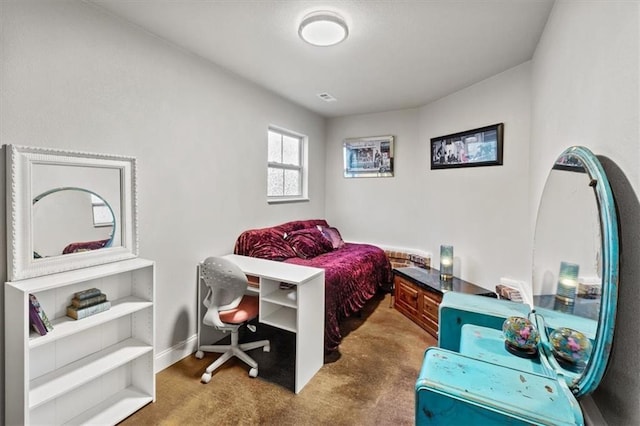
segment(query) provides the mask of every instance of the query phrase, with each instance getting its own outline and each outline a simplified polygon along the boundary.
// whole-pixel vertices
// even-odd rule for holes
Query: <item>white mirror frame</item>
[[[106,154],[99,154],[34,147],[7,145],[7,258],[8,280],[13,281],[87,267],[137,257],[138,253],[137,199],[136,166],[136,158]],[[120,175],[120,216],[115,219],[121,235],[121,245],[92,251],[34,259],[32,207],[32,199],[39,194],[32,194],[32,167],[36,164],[105,168],[118,170]],[[77,187],[86,187],[87,182],[78,182]]]

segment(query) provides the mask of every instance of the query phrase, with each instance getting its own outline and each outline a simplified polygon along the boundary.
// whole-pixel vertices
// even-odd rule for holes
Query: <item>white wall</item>
[[[157,354],[184,341],[196,334],[196,301],[195,264],[206,256],[232,252],[236,236],[244,229],[277,224],[290,219],[324,217],[325,122],[323,118],[232,75],[205,61],[82,2],[4,2],[0,3],[2,56],[0,63],[0,142],[7,143],[136,156],[139,164],[140,256],[157,261]],[[271,123],[309,136],[309,202],[269,206],[266,201],[266,132]]]
[[[408,196],[418,183],[415,179],[415,171],[420,168],[421,159],[412,153],[418,140],[418,109],[408,109],[381,113],[335,118],[328,120],[327,132],[326,171],[326,216],[329,223],[338,227],[344,239],[350,241],[364,241],[372,243],[380,243],[392,246],[397,245],[408,248],[424,249],[424,243],[420,234],[405,221],[407,215],[398,214],[394,216],[391,212],[410,211],[417,211],[422,204],[419,197]],[[343,140],[352,137],[383,136],[391,135],[395,136],[394,149],[394,160],[395,176],[382,178],[343,178]]]
[[[579,2],[559,1],[554,7],[532,62],[532,83],[531,194],[532,209],[538,204],[549,165],[567,146],[584,145],[602,158],[610,178],[620,213],[621,265],[618,312],[611,363],[602,384],[592,396],[608,424],[640,424],[640,363],[639,350],[640,332],[638,328],[637,308],[640,301],[640,287],[637,280],[640,275],[640,229],[638,222],[640,211],[637,195],[640,188],[640,85],[640,3],[625,1],[603,1]]]
[[[343,231],[346,239],[365,241],[418,249],[432,253],[432,264],[437,267],[439,260],[439,245],[453,244],[456,275],[489,289],[494,289],[501,276],[530,281],[530,228],[528,204],[528,163],[530,99],[530,64],[526,63],[418,109],[328,119],[327,136],[326,217]],[[429,147],[431,138],[492,124],[505,123],[504,166],[437,170],[430,170]],[[342,142],[344,138],[395,134],[395,176],[391,178],[368,178],[346,179],[342,177]]]

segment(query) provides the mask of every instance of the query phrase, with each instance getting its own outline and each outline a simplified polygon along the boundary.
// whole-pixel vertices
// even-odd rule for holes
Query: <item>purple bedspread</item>
[[[383,250],[375,246],[364,244],[346,243],[342,248],[336,249],[309,259],[298,258],[283,238],[283,234],[298,230],[319,226],[329,226],[322,218],[313,220],[295,221],[272,227],[245,231],[239,236],[233,253],[243,255],[284,261],[290,263],[321,268],[325,269],[325,351],[330,352],[337,350],[342,338],[339,321],[357,312],[374,296],[378,289],[390,290],[392,276],[390,262]]]
[[[285,262],[325,269],[325,351],[329,352],[337,350],[342,338],[339,325],[341,320],[359,311],[365,304],[381,288],[388,290],[391,282],[391,269],[390,264],[383,250],[375,246],[364,244],[346,243],[344,247],[318,256],[311,259],[304,259],[297,257],[286,259]]]

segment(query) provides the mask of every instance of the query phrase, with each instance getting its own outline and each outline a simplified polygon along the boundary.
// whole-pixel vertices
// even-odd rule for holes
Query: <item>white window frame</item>
[[[99,197],[90,192],[92,208],[93,226],[96,228],[114,226],[114,221],[113,214],[110,207],[107,206],[106,202]],[[99,215],[96,210],[103,208],[107,208],[111,215],[111,221],[102,222],[97,219]]]
[[[299,172],[299,191],[298,195],[292,196],[288,195],[278,196],[272,196],[268,195],[268,181],[267,184],[267,199],[268,203],[280,203],[291,202],[308,201],[308,154],[308,136],[280,127],[270,125],[267,132],[273,132],[283,136],[288,136],[299,140],[299,165],[267,161],[267,175],[270,168],[286,170],[295,170]],[[268,137],[267,144],[268,146]]]

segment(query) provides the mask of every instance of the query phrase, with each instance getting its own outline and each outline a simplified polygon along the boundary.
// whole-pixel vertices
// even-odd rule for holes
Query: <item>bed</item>
[[[392,276],[390,263],[384,251],[376,246],[365,244],[344,242],[336,228],[330,226],[324,219],[311,219],[313,220],[294,221],[271,227],[244,231],[237,239],[233,253],[237,254],[325,269],[325,352],[329,353],[337,350],[342,339],[339,324],[341,320],[357,313],[379,290],[390,291]]]

